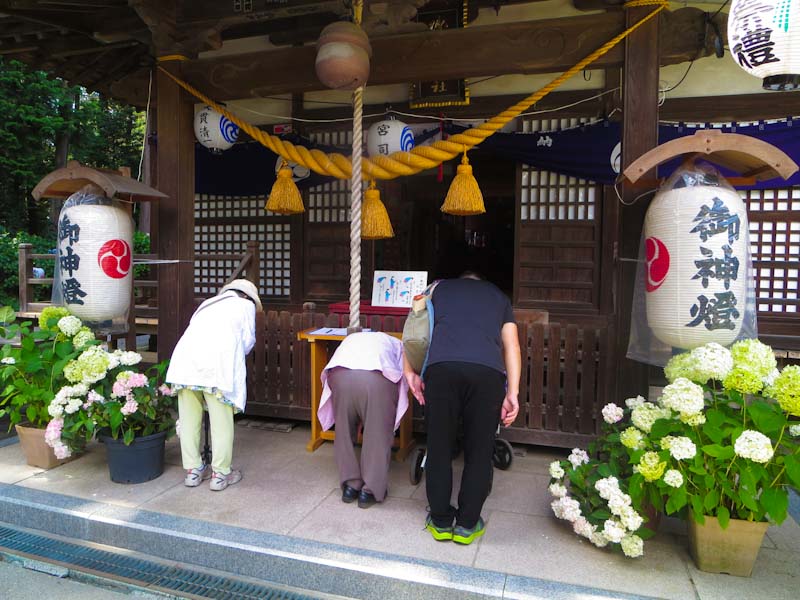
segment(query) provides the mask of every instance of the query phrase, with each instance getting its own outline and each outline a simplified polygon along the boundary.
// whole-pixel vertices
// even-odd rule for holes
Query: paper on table
[[[320,328],[309,332],[308,336],[309,335],[322,335],[343,336],[347,336],[347,328]],[[361,330],[364,332],[369,332],[372,330],[366,328]]]

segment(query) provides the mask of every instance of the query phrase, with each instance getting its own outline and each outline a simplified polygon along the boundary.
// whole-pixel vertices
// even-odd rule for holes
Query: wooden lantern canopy
[[[746,207],[738,193],[726,184],[721,185],[701,177],[658,192],[647,210],[643,230],[646,281],[644,288],[648,327],[660,341],[674,348],[690,349],[712,341],[727,346],[739,337],[745,319],[748,289],[748,271],[749,229]],[[690,160],[700,158],[738,172],[746,177],[763,180],[781,176],[788,178],[799,168],[786,154],[765,142],[739,134],[728,134],[712,130],[674,140],[655,148],[632,163],[623,173],[632,183],[659,164],[680,155]]]
[[[107,333],[125,329],[126,325],[114,326],[109,323],[119,323],[128,313],[132,291],[133,267],[133,222],[129,208],[112,199],[132,201],[151,200],[167,197],[163,193],[117,172],[105,171],[89,168],[74,161],[44,177],[32,192],[34,198],[67,198],[80,191],[87,193],[86,202],[78,201],[62,209],[58,225],[58,266],[60,270],[60,288],[56,290],[69,310],[96,330]]]

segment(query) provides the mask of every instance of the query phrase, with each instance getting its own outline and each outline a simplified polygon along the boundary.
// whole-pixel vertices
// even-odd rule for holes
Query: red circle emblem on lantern
[[[646,292],[652,292],[659,288],[665,280],[669,270],[670,262],[670,258],[668,249],[662,241],[654,237],[650,237],[645,240],[646,248],[646,261],[647,269]]]
[[[100,248],[98,252],[98,263],[105,274],[111,278],[120,279],[128,275],[131,265],[131,250],[129,245],[126,241],[118,239],[113,239],[104,243]]]

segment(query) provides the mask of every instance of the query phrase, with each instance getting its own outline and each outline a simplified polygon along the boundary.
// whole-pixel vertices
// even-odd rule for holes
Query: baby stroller
[[[509,442],[499,437],[500,425],[498,425],[494,442],[494,450],[492,460],[494,467],[503,470],[509,469],[513,461],[513,448]],[[409,479],[412,485],[416,485],[420,483],[425,465],[426,453],[426,449],[422,447],[418,447],[413,450],[409,456]],[[493,471],[490,479],[489,494],[491,492],[493,477]],[[458,454],[460,450],[457,450],[454,455]]]

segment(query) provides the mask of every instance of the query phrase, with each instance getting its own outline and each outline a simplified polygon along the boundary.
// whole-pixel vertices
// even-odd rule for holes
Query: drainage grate
[[[200,572],[195,570],[165,565],[133,557],[71,543],[0,526],[0,548],[20,552],[83,569],[132,580],[151,586],[181,594],[189,594],[205,598],[218,598],[228,600],[317,600],[321,598],[295,592]]]

